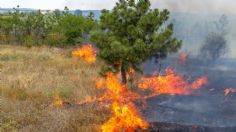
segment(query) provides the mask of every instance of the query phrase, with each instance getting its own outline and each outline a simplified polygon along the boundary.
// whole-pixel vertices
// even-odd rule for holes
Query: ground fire
[[[102,100],[106,100],[110,101],[112,105],[111,106],[113,116],[104,124],[102,126],[102,131],[105,132],[114,132],[122,130],[129,132],[133,132],[135,129],[140,128],[145,129],[148,127],[148,123],[143,119],[142,118],[139,113],[133,102],[135,99],[139,98],[139,95],[130,91],[128,87],[126,85],[122,85],[119,80],[121,80],[117,77],[116,77],[114,73],[107,73],[106,78],[104,79],[99,81],[99,85],[97,85],[101,90],[101,88],[105,90],[105,91],[104,95],[99,99]]]
[[[101,97],[95,98],[90,97],[79,103],[82,104],[88,102],[94,101],[105,102],[100,104],[105,104],[110,103],[109,107],[111,108],[112,117],[101,126],[102,132],[119,132],[117,131],[133,132],[138,129],[147,129],[149,126],[148,122],[143,118],[139,112],[139,108],[135,104],[136,101],[140,100],[145,102],[145,100],[151,97],[160,95],[165,94],[176,95],[174,94],[188,95],[198,89],[203,87],[207,83],[208,79],[207,77],[201,77],[194,80],[191,82],[185,80],[190,78],[186,78],[182,75],[177,73],[175,70],[169,68],[165,70],[165,75],[158,74],[157,76],[151,77],[142,77],[140,82],[136,84],[141,91],[150,91],[149,95],[141,95],[133,91],[129,88],[127,84],[123,84],[120,82],[121,78],[120,72],[116,74],[111,72],[106,73],[105,77],[97,80],[96,85],[97,88],[104,91],[104,93]],[[91,60],[96,60],[96,56],[94,51],[91,45],[86,45],[71,54],[81,57],[88,62],[94,62],[90,60],[92,59],[87,59],[87,54],[89,57],[95,57]],[[130,69],[127,73],[128,79],[136,74],[134,70]]]
[[[135,105],[135,101],[140,100],[144,100],[148,98],[162,94],[169,94],[173,95],[178,94],[186,95],[190,94],[194,91],[204,86],[207,82],[207,77],[201,77],[190,83],[184,80],[185,79],[182,75],[178,74],[172,69],[166,69],[166,75],[160,75],[156,77],[146,78],[144,76],[139,84],[139,88],[143,90],[150,90],[152,93],[146,96],[142,96],[130,90],[127,85],[122,85],[119,80],[120,80],[119,73],[116,77],[114,73],[107,73],[106,78],[98,81],[97,86],[101,89],[105,89],[105,93],[99,100],[107,100],[111,102],[111,107],[113,115],[106,123],[102,125],[102,132],[115,132],[121,130],[127,131],[128,132],[132,132],[139,128],[144,129],[148,128],[148,123],[140,116],[138,108]],[[133,76],[133,74],[135,73],[131,72]]]
[[[64,102],[63,101],[61,97],[57,94],[54,95],[54,100],[51,105],[51,106],[55,108],[56,107],[63,107]]]
[[[76,50],[75,49],[72,53],[73,56],[78,57],[79,57],[85,61],[89,63],[92,63],[96,61],[96,51],[94,47],[90,44],[86,44],[84,45],[80,48]]]
[[[236,91],[236,89],[232,88],[226,88],[224,91],[224,95],[226,96],[230,94],[231,93],[235,93]]]
[[[152,77],[142,77],[141,82],[140,84],[139,82],[139,88],[143,89],[144,90],[151,90],[152,95],[155,96],[162,94],[168,94],[173,95],[178,94],[187,95],[192,93],[193,91],[198,89],[205,85],[207,82],[207,77],[201,77],[190,83],[187,81],[185,79],[182,75],[177,73],[177,72],[172,69],[168,68],[170,69],[166,69],[165,74],[166,75],[159,75]]]
[[[106,0],[31,0],[0,0],[0,88],[1,94],[0,99],[1,123],[0,132],[12,132],[16,131],[35,132],[236,132],[236,36],[236,0]]]

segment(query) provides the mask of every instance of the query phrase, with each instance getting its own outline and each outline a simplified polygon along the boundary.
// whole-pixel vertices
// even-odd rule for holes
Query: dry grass
[[[0,131],[6,132],[21,131],[25,132],[29,131],[51,132],[72,132],[76,131],[80,132],[93,131],[99,131],[99,126],[107,117],[107,113],[101,108],[92,105],[90,106],[72,107],[67,109],[63,108],[54,108],[50,107],[50,104],[53,100],[53,95],[58,94],[65,100],[69,102],[77,102],[82,100],[87,96],[93,96],[97,94],[97,90],[95,89],[94,82],[98,76],[97,72],[100,64],[87,64],[75,58],[70,57],[70,49],[65,50],[63,49],[43,47],[31,48],[1,45],[0,48],[0,81],[1,99],[0,97],[1,105],[1,126]]]

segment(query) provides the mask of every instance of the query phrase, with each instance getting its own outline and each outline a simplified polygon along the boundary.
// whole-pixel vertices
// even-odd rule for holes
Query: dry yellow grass
[[[0,97],[1,105],[1,126],[0,131],[6,132],[19,131],[28,132],[26,131],[43,132],[73,132],[99,131],[99,125],[107,118],[107,114],[103,109],[93,105],[67,108],[68,109],[60,108],[54,108],[50,107],[50,104],[53,100],[53,95],[58,94],[66,101],[75,103],[81,101],[87,96],[93,96],[98,94],[94,84],[95,79],[98,77],[99,64],[87,64],[79,60],[80,59],[70,57],[70,49],[65,49],[42,47],[31,48],[1,45],[0,48],[0,83],[1,99]]]

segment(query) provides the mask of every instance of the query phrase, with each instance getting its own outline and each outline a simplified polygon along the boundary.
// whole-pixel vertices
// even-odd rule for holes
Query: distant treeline
[[[92,12],[87,16],[75,15],[70,13],[68,8],[66,8],[62,11],[56,10],[51,12],[43,13],[39,10],[35,12],[26,12],[28,13],[20,12],[19,7],[15,8],[14,7],[14,11],[10,13],[0,14],[0,44],[10,44],[30,46],[46,45],[55,46],[67,46],[79,44],[85,41],[88,41],[87,37],[90,32],[91,31],[97,28],[97,22],[94,18],[94,14]]]

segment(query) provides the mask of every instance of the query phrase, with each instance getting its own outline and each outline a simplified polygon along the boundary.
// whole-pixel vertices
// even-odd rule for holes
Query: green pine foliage
[[[90,41],[94,42],[99,49],[98,57],[105,61],[106,66],[104,66],[102,71],[110,70],[114,72],[121,71],[124,84],[126,81],[126,73],[129,68],[139,69],[139,65],[146,60],[152,57],[160,58],[165,57],[170,53],[175,52],[181,47],[181,41],[177,40],[173,35],[173,25],[167,23],[169,16],[169,11],[165,9],[161,11],[157,9],[150,9],[151,4],[149,0],[119,0],[111,11],[103,10],[99,21],[94,19],[94,14],[90,13],[87,17],[74,15],[70,13],[70,11],[67,7],[62,11],[56,10],[53,12],[42,13],[40,10],[36,12],[26,13],[19,12],[19,6],[14,8],[14,12],[2,15],[0,15],[0,43],[7,44],[14,44],[30,46],[36,46],[44,44],[52,46],[72,46]]]
[[[103,71],[111,70],[115,72],[120,70],[122,74],[122,82],[126,84],[126,71],[131,67],[137,70],[141,63],[153,56],[166,57],[169,53],[176,52],[181,46],[182,42],[173,37],[173,25],[171,24],[164,26],[169,17],[169,11],[165,9],[161,11],[157,9],[150,9],[151,4],[149,0],[119,0],[116,5],[111,11],[103,10],[100,18],[100,22],[101,30],[96,31],[91,34],[91,39],[96,45],[100,50],[98,55],[107,65],[103,67]]]

